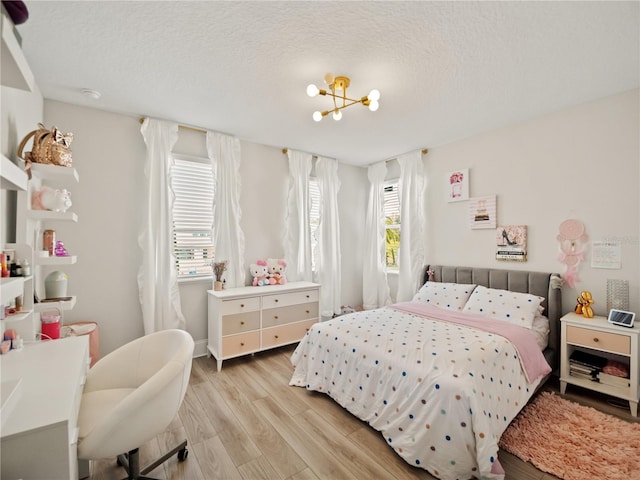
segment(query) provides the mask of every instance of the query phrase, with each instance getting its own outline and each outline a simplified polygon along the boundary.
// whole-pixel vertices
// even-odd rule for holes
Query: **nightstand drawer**
[[[598,331],[592,329],[576,327],[569,325],[567,328],[567,343],[579,345],[595,349],[618,353],[628,355],[631,353],[631,341],[630,336]]]

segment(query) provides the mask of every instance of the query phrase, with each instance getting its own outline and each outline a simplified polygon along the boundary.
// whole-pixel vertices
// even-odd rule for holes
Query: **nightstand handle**
[[[593,340],[595,344],[596,343],[599,342],[599,339],[596,337],[595,336]]]

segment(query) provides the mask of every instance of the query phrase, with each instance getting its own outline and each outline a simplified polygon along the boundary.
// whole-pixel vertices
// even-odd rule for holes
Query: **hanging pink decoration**
[[[560,224],[557,239],[559,243],[560,251],[558,255],[558,260],[565,265],[565,271],[563,279],[569,287],[573,288],[576,282],[579,281],[578,272],[578,267],[585,258],[586,244],[588,237],[585,232],[585,228],[583,223],[574,219],[568,219]]]

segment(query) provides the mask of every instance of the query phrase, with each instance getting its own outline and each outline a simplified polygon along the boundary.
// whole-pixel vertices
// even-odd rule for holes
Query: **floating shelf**
[[[14,25],[4,13],[1,20],[2,39],[1,44],[1,85],[31,92],[34,88],[35,84],[35,79],[33,74],[23,53],[14,30]]]
[[[75,264],[77,260],[77,256],[73,255],[68,256],[59,256],[37,257],[34,258],[34,264],[44,266],[57,265],[70,265]]]
[[[31,168],[33,175],[36,175],[46,181],[65,182],[72,180],[79,183],[79,176],[77,170],[73,167],[67,167],[54,165],[50,165],[38,163],[32,163]]]
[[[0,171],[1,183],[1,188],[4,190],[20,190],[25,191],[27,188],[27,180],[28,182],[27,174],[23,170],[4,155],[2,155]]]
[[[9,302],[13,299],[23,294],[24,282],[24,277],[3,277],[0,284],[2,288],[0,298],[3,306]]]
[[[71,310],[75,307],[76,301],[77,296],[71,296],[70,300],[58,301],[43,301],[34,304],[34,310],[37,312],[41,312],[49,310],[52,310],[57,308],[61,310]]]
[[[77,214],[73,212],[57,212],[45,210],[28,210],[28,217],[34,220],[47,221],[64,221],[77,222],[78,220]]]

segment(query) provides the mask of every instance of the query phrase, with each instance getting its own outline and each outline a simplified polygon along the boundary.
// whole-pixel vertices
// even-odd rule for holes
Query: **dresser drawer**
[[[567,344],[575,344],[595,349],[629,355],[631,351],[631,340],[629,336],[605,332],[567,325]]]
[[[222,357],[227,357],[236,356],[255,351],[260,348],[260,332],[258,331],[251,332],[223,337],[222,342]]]
[[[221,313],[223,316],[247,312],[256,311],[260,310],[260,297],[249,297],[251,298],[246,298],[230,300],[223,300],[221,308]]]
[[[298,321],[305,320],[314,319],[318,317],[318,302],[309,303],[269,309],[263,310],[263,328],[286,324]]]
[[[267,295],[263,296],[263,304],[262,308],[266,309],[312,302],[318,302],[318,290],[305,290],[303,291],[291,292],[287,293]]]
[[[260,327],[260,311],[250,311],[249,312],[227,315],[222,318],[222,334],[223,336],[245,332],[253,330],[258,330]]]
[[[262,334],[262,348],[268,348],[288,344],[300,341],[313,324],[316,323],[316,320],[309,320],[305,321],[263,329]]]

